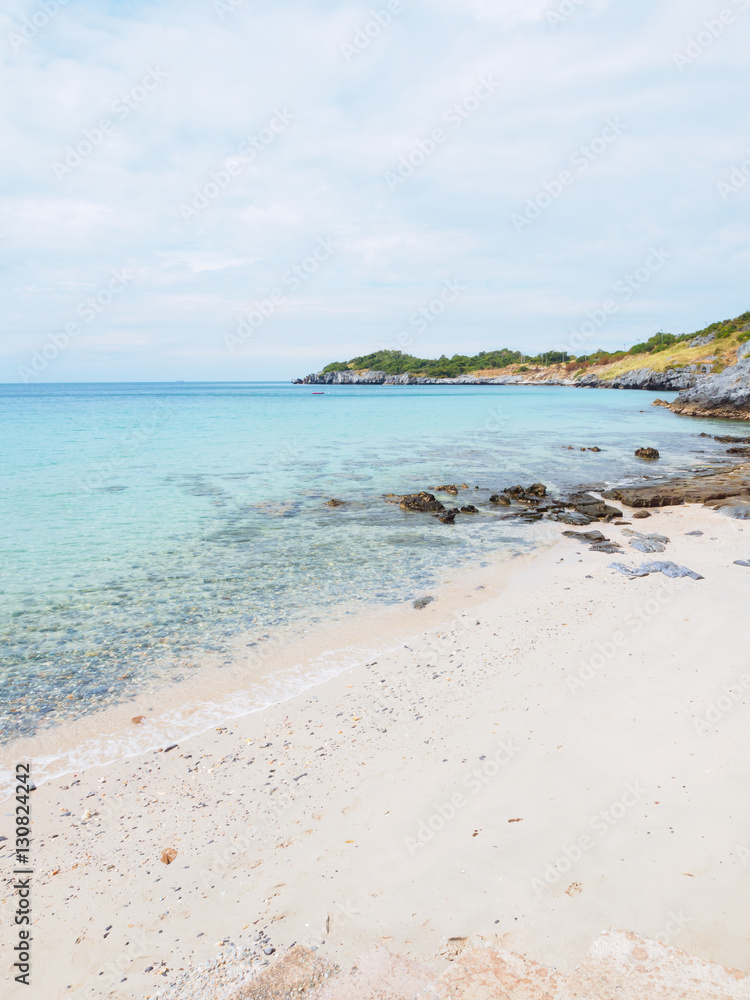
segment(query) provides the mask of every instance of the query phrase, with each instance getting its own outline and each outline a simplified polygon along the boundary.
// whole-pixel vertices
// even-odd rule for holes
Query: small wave
[[[227,693],[216,699],[177,707],[145,721],[143,725],[91,738],[71,748],[54,753],[32,757],[32,780],[38,787],[49,781],[94,767],[106,766],[121,760],[155,751],[171,743],[180,743],[220,725],[284,703],[364,663],[375,655],[383,655],[401,647],[403,642],[391,647],[352,646],[323,652],[311,663],[286,670],[264,684],[257,684],[250,688]],[[6,801],[15,793],[15,770],[3,769],[0,773],[0,802]]]

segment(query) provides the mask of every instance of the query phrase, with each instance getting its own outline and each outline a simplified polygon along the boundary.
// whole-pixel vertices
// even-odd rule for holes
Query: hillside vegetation
[[[324,368],[323,373],[343,371],[382,371],[389,375],[411,374],[437,378],[449,378],[467,374],[489,377],[505,374],[536,374],[550,377],[554,374],[563,374],[569,377],[595,371],[603,378],[613,378],[641,368],[663,371],[693,364],[711,364],[717,372],[735,361],[738,347],[750,338],[750,310],[735,319],[716,322],[694,333],[677,335],[660,332],[624,351],[608,352],[601,349],[579,357],[563,352],[547,352],[533,356],[506,348],[469,356],[456,354],[449,358],[444,355],[436,359],[419,358],[399,351],[382,350],[344,362],[334,362]]]

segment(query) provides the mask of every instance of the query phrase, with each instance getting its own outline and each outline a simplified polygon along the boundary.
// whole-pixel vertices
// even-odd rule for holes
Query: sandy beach
[[[750,806],[744,793],[750,739],[746,709],[750,680],[745,626],[750,570],[733,561],[750,559],[750,526],[706,508],[692,505],[653,511],[651,519],[632,522],[632,529],[666,534],[671,540],[663,556],[705,577],[672,579],[658,573],[632,580],[609,567],[614,560],[636,566],[652,558],[630,548],[624,526],[597,525],[624,549],[621,556],[595,552],[550,524],[556,538],[542,553],[463,574],[431,595],[437,599],[422,610],[403,606],[376,623],[366,641],[370,658],[298,697],[162,749],[51,780],[33,792],[33,905],[35,998],[189,996],[180,978],[191,969],[246,947],[265,961],[297,942],[315,946],[326,960],[345,966],[376,941],[439,970],[450,956],[450,940],[476,933],[497,934],[506,948],[565,971],[575,965],[594,937],[609,926],[635,931],[719,963],[749,971]],[[3,940],[4,996],[28,996],[9,976],[11,941]],[[13,895],[7,880],[2,899],[3,927],[12,927]],[[349,650],[363,639],[337,626],[338,645]],[[11,802],[6,802],[4,827],[10,830]],[[218,965],[215,996],[223,993]]]

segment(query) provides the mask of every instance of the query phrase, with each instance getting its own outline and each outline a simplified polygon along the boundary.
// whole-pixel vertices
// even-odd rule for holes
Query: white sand
[[[322,955],[344,965],[376,941],[439,967],[448,938],[483,932],[500,934],[506,947],[567,971],[600,931],[612,925],[661,939],[704,958],[750,971],[750,799],[747,794],[750,570],[732,563],[750,557],[750,525],[694,506],[662,511],[632,527],[671,536],[666,554],[648,557],[629,548],[618,526],[594,525],[625,544],[623,557],[594,553],[570,538],[514,566],[479,569],[446,587],[426,610],[400,609],[367,639],[388,651],[292,700],[182,742],[168,754],[155,752],[48,782],[34,793],[33,992],[11,982],[12,894],[2,890],[2,977],[4,997],[153,997],[183,970],[216,955],[221,941],[248,942],[265,926],[279,951],[296,942],[319,944]],[[615,559],[634,564],[665,558],[699,571],[706,579],[625,578],[607,567]],[[2,833],[10,837],[11,802],[2,805]],[[179,852],[169,867],[158,860],[167,847]],[[341,633],[342,647],[358,638]]]

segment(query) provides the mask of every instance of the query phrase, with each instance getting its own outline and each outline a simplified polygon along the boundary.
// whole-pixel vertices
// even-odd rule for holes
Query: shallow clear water
[[[691,421],[650,405],[656,393],[540,387],[326,387],[323,395],[313,395],[314,387],[283,384],[174,384],[0,386],[2,481],[0,491],[0,594],[3,609],[0,638],[1,726],[5,738],[33,732],[36,726],[63,720],[131,695],[147,676],[178,678],[208,651],[222,651],[230,637],[244,631],[259,636],[290,622],[315,620],[334,607],[413,599],[450,567],[492,550],[520,551],[535,544],[536,528],[492,516],[464,517],[451,528],[428,516],[406,513],[383,500],[382,494],[415,491],[444,483],[468,483],[472,489],[458,497],[464,504],[486,498],[474,485],[492,490],[538,480],[561,489],[585,483],[614,482],[657,472],[632,456],[636,445],[654,445],[663,453],[657,473],[683,470],[723,454],[725,448],[698,435],[728,430],[726,422]],[[567,445],[602,447],[601,454],[565,450]],[[347,500],[346,507],[326,508],[330,496]]]

